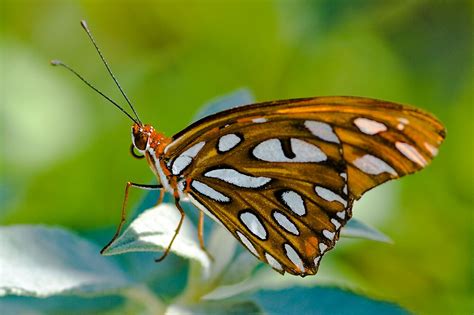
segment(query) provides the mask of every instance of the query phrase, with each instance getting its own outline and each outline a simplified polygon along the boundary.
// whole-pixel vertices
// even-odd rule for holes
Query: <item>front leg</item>
[[[125,194],[121,212],[121,219],[116,231],[112,239],[100,252],[102,255],[106,249],[115,241],[120,234],[121,229],[126,219],[126,206],[128,198],[129,188],[133,187],[145,190],[162,190],[163,186],[161,185],[152,185],[140,184],[129,182],[127,182],[125,190]],[[160,197],[162,194],[162,192],[160,192]]]

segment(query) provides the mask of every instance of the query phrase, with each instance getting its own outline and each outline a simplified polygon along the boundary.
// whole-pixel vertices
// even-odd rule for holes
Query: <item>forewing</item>
[[[267,138],[285,136],[286,129],[278,130],[269,128],[271,121],[287,120],[295,122],[295,128],[309,130],[315,138],[328,137],[328,130],[334,130],[343,153],[344,160],[348,165],[349,194],[357,199],[366,191],[390,179],[397,178],[424,168],[436,156],[439,147],[445,137],[445,128],[435,117],[421,110],[398,104],[374,99],[355,97],[321,97],[314,98],[275,101],[244,106],[221,112],[207,117],[196,122],[173,137],[173,141],[165,150],[166,159],[172,160],[194,143],[201,141],[208,142],[228,134],[231,130],[248,127],[264,130]],[[235,132],[239,136],[245,136],[245,141],[263,142],[266,138],[250,139],[245,135]]]

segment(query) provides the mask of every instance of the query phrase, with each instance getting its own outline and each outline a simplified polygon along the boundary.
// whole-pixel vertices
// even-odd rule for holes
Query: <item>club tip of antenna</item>
[[[88,29],[87,22],[85,20],[81,20],[80,23],[83,28],[87,30]]]
[[[63,63],[59,60],[51,60],[50,63],[52,66],[57,66],[62,64]]]

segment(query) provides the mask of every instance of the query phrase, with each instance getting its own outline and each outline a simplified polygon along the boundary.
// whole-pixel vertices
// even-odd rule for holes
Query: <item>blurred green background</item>
[[[1,147],[0,224],[37,223],[65,226],[80,231],[113,225],[118,221],[125,183],[129,180],[144,183],[152,182],[152,175],[144,161],[137,161],[129,155],[131,121],[70,74],[48,65],[50,59],[59,58],[73,67],[106,93],[123,102],[79,24],[79,19],[86,19],[116,75],[130,96],[143,120],[154,125],[170,136],[186,126],[198,108],[208,100],[241,87],[250,87],[259,101],[323,95],[360,95],[415,105],[435,114],[447,126],[448,138],[432,165],[420,173],[390,184],[396,192],[395,198],[385,200],[386,208],[373,209],[364,217],[393,238],[394,245],[355,241],[330,253],[342,264],[341,275],[347,275],[363,293],[396,302],[418,314],[467,314],[473,311],[472,243],[473,167],[473,9],[471,1],[119,1],[10,1],[1,0]],[[135,191],[130,198],[132,204],[144,195]]]

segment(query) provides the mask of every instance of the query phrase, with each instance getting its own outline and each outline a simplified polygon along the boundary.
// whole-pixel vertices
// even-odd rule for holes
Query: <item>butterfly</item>
[[[436,155],[445,137],[445,128],[434,116],[419,109],[386,101],[360,97],[338,96],[282,100],[246,105],[223,111],[203,118],[171,137],[166,137],[151,125],[142,123],[116,79],[112,76],[136,116],[129,114],[114,102],[100,92],[133,120],[131,149],[134,157],[145,158],[160,184],[154,185],[127,184],[121,222],[114,237],[104,250],[115,240],[125,219],[125,206],[129,187],[155,189],[172,194],[181,217],[175,234],[160,260],[166,257],[179,230],[185,215],[179,201],[189,199],[200,211],[198,234],[201,246],[205,249],[202,232],[204,214],[223,225],[250,253],[279,272],[302,276],[316,274],[323,256],[336,245],[342,228],[352,216],[352,206],[366,191],[387,181],[413,173],[427,166]],[[84,27],[110,73],[112,73],[84,22]],[[62,62],[56,61],[52,63],[66,67],[90,86],[88,82]]]

